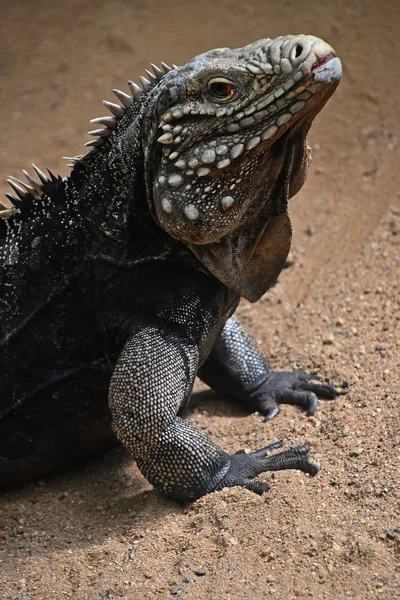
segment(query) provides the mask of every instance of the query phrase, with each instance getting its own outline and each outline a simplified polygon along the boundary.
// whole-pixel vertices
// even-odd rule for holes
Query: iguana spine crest
[[[117,126],[117,119],[121,118],[127,108],[131,107],[135,99],[139,98],[143,93],[148,91],[163,78],[165,74],[178,67],[176,65],[170,66],[163,62],[161,62],[162,69],[151,63],[154,73],[145,69],[148,78],[140,76],[141,87],[129,79],[128,84],[132,95],[130,95],[118,89],[113,89],[113,92],[122,105],[103,100],[103,104],[109,109],[113,116],[106,116],[93,119],[89,122],[105,126],[103,128],[90,131],[87,133],[98,138],[85,143],[85,146],[90,148],[86,153],[72,157],[64,157],[72,168],[78,163],[82,163],[92,156]],[[5,204],[0,199],[0,219],[7,219],[19,212],[18,204],[29,197],[37,198],[44,193],[44,186],[48,183],[52,183],[61,179],[49,171],[50,179],[36,165],[31,164],[38,176],[39,180],[34,179],[26,170],[22,170],[28,182],[28,184],[12,175],[6,180],[17,196],[7,192],[4,196],[12,203],[11,207]]]

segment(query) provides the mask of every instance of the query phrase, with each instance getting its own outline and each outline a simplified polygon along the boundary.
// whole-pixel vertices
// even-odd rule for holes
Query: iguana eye
[[[236,92],[235,86],[229,81],[225,79],[220,77],[212,78],[208,83],[208,88],[212,95],[214,99],[221,102],[225,102],[231,100],[234,96]]]

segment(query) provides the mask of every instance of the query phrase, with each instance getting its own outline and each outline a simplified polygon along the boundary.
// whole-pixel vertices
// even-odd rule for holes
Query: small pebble
[[[354,448],[349,451],[349,456],[352,457],[358,457],[361,453],[362,455],[363,450],[362,448]]]
[[[312,238],[315,237],[316,233],[316,232],[315,228],[310,225],[306,228],[305,232],[308,236]]]
[[[171,587],[170,590],[171,595],[175,596],[176,595],[180,592],[182,588],[180,584],[176,584]]]
[[[206,569],[203,567],[201,567],[201,568],[195,571],[195,575],[199,576],[203,576],[206,575]]]
[[[400,541],[400,527],[396,528],[394,528],[389,530],[386,535],[387,535],[387,538],[391,540],[395,540]]]
[[[295,264],[296,261],[292,252],[289,252],[289,253],[284,264],[284,267],[282,268],[288,268]]]

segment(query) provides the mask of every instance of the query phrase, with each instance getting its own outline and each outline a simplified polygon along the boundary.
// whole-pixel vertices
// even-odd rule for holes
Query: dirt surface
[[[242,3],[227,0],[192,3],[148,0],[105,2],[21,0],[0,5],[0,96],[1,182],[34,162],[64,175],[69,171],[61,156],[81,153],[88,119],[102,115],[101,98],[112,99],[112,87],[126,88],[126,79],[137,79],[150,62],[182,63],[201,51],[218,46],[239,46],[262,37],[301,32],[314,34],[330,41],[344,61],[343,82],[312,128],[309,141],[314,150],[314,164],[306,186],[291,202],[294,265],[283,273],[277,286],[257,304],[241,303],[239,314],[275,368],[306,368],[338,382],[349,381],[349,393],[332,402],[320,401],[315,418],[307,418],[297,408],[286,406],[270,425],[206,391],[196,394],[189,418],[228,452],[244,447],[254,449],[281,438],[287,445],[307,442],[324,467],[314,480],[294,471],[268,476],[271,491],[262,498],[240,488],[215,493],[187,506],[176,505],[156,493],[121,449],[55,477],[2,495],[0,502],[0,599],[37,600],[148,599],[178,597],[197,600],[264,598],[341,600],[400,599],[399,558],[400,531],[399,498],[400,243],[399,58],[400,5],[397,0],[335,2],[259,0]]]

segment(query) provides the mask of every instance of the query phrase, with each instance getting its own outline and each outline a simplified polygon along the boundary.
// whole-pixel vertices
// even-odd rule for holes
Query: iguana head
[[[341,63],[327,43],[312,36],[298,35],[261,40],[239,49],[219,48],[198,56],[185,65],[170,72],[159,82],[146,142],[152,141],[147,161],[147,178],[151,200],[158,222],[165,231],[186,243],[211,272],[232,289],[251,300],[257,299],[276,280],[289,250],[291,234],[290,223],[286,214],[287,199],[299,190],[305,179],[309,160],[309,154],[305,139],[312,120],[333,92],[341,77]]]

